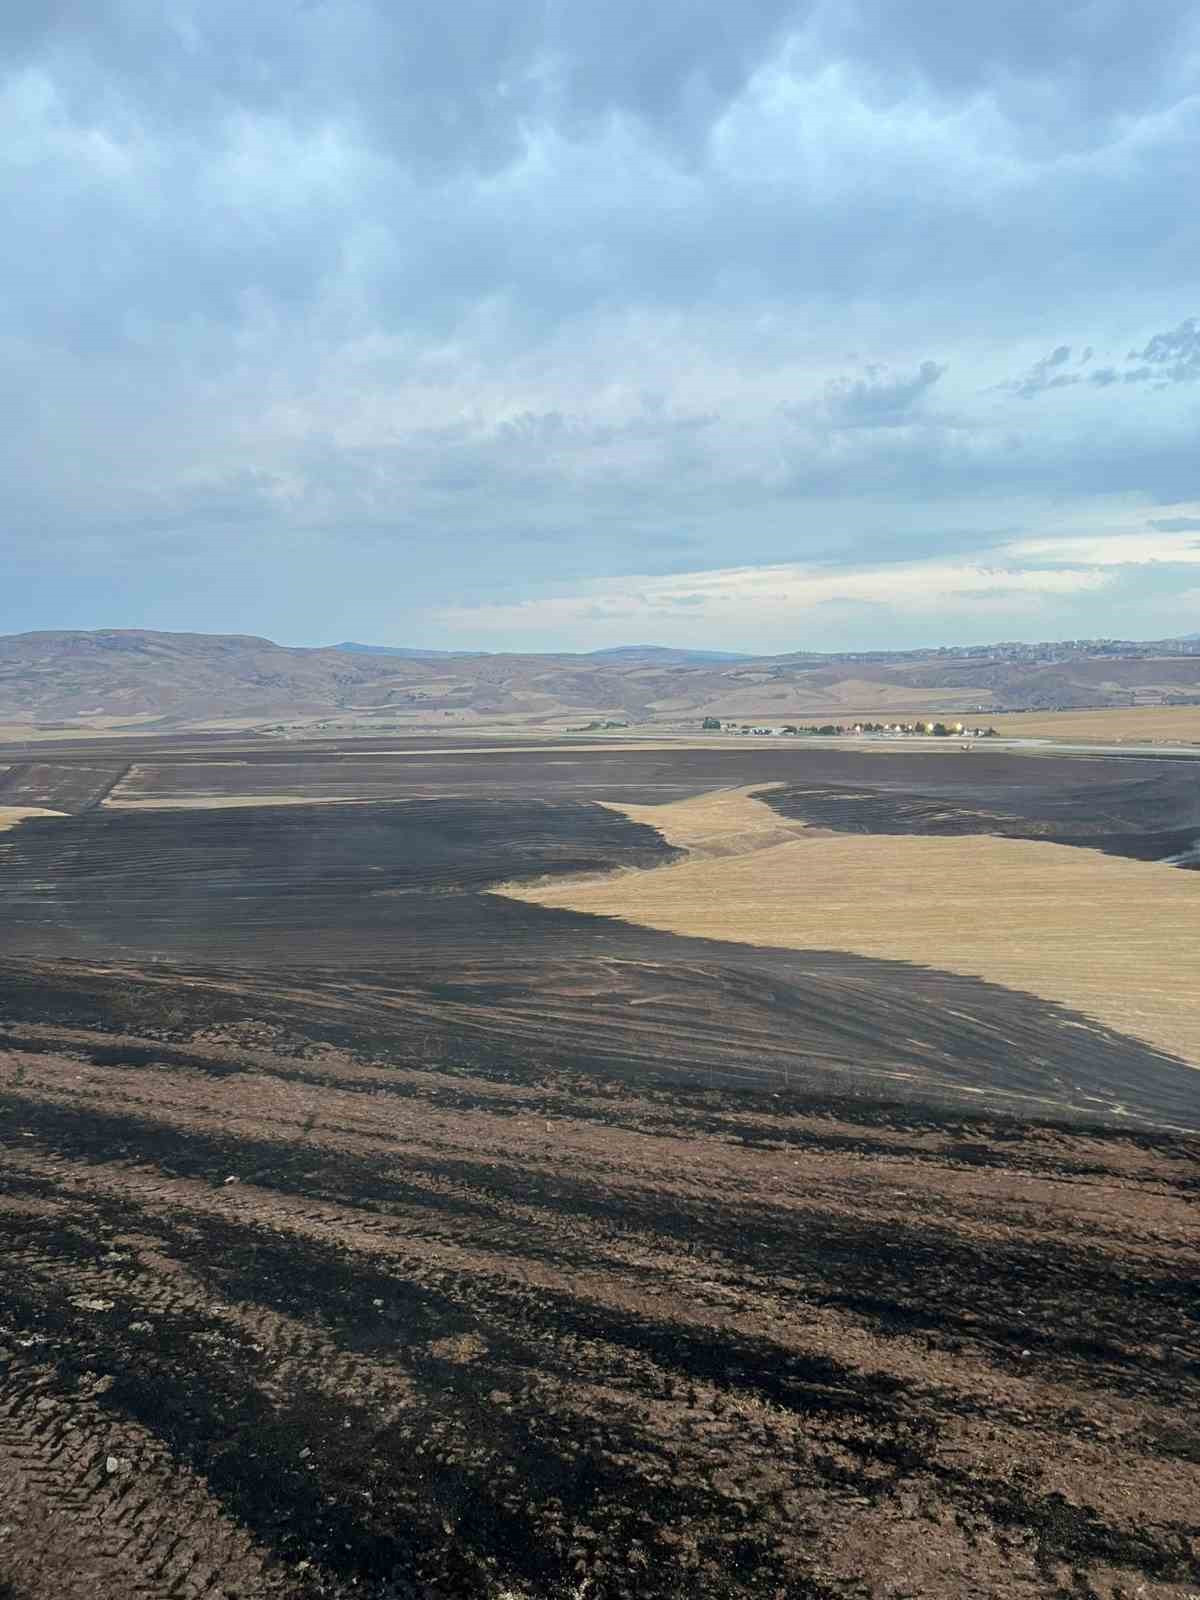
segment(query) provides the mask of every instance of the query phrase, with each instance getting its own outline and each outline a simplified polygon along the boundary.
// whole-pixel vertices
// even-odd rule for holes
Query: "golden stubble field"
[[[29,818],[59,816],[64,813],[42,807],[8,806],[0,805],[0,833],[15,827],[21,822]]]
[[[833,949],[936,967],[1039,995],[1200,1066],[1200,874],[1056,844],[986,837],[909,837],[833,834],[787,822],[743,789],[660,806],[618,806],[623,815],[656,827],[668,841],[690,851],[683,863],[583,880],[503,885],[504,894],[534,903],[620,918],[673,933],[773,947]]]
[[[986,718],[1005,737],[1032,737],[1101,742],[1125,742],[1200,743],[1200,705],[1108,708],[1045,713],[1035,712]]]

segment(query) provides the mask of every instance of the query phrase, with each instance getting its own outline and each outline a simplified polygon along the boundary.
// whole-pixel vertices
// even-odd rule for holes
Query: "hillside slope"
[[[211,722],[333,721],[392,727],[494,722],[533,726],[585,725],[592,718],[671,724],[712,716],[735,720],[798,721],[869,714],[1044,709],[1200,703],[1200,650],[1182,641],[1155,646],[998,646],[987,649],[704,660],[703,653],[639,650],[586,655],[413,655],[340,647],[291,649],[254,636],[102,630],[37,632],[0,637],[0,722],[14,728],[149,726],[180,728]]]

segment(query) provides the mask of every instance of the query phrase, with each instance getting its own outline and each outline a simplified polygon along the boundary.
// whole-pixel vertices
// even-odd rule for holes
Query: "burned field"
[[[948,837],[989,836],[1078,846],[1145,861],[1168,861],[1184,867],[1200,867],[1200,763],[1137,763],[1153,769],[1150,775],[1090,784],[1033,785],[1014,782],[1011,766],[1004,781],[930,785],[924,790],[910,783],[782,784],[762,797],[778,814],[839,832],[902,836]]]
[[[500,884],[644,883],[691,867],[699,850],[614,805],[670,807],[716,789],[759,785],[798,852],[843,845],[861,799],[809,816],[795,796],[883,787],[906,816],[951,786],[958,807],[1091,836],[1186,827],[1189,790],[1169,764],[1081,762],[772,751],[360,753],[269,760],[242,749],[139,759],[101,798],[55,774],[57,807],[26,773],[20,805],[73,813],[27,818],[0,837],[0,1595],[243,1597],[616,1597],[1185,1596],[1200,1587],[1195,1232],[1200,1175],[1200,1075],[1190,1061],[1056,1001],[932,964],[712,938],[512,897]],[[199,809],[118,802],[137,787],[210,802]],[[1191,887],[1196,875],[1117,861]],[[1158,784],[1158,809],[1122,789]]]

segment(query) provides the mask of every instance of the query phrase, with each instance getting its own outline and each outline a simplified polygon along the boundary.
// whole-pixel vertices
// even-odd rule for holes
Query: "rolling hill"
[[[34,632],[0,637],[0,724],[14,732],[286,724],[401,729],[484,724],[556,728],[602,721],[692,726],[699,717],[780,721],[878,714],[969,712],[1200,704],[1200,644],[1184,640],[1142,644],[1107,641],[751,658],[644,645],[576,655],[435,653],[359,645],[293,649],[253,636],[122,630]]]

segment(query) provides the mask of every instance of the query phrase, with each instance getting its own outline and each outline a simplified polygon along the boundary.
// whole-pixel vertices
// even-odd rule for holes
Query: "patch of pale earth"
[[[107,737],[151,738],[163,731],[160,726],[134,726],[141,723],[161,724],[162,718],[158,712],[121,718],[112,717],[90,718],[63,718],[61,725],[37,727],[33,723],[0,721],[0,742],[27,744],[38,742],[60,743],[75,738],[92,740]]]
[[[784,786],[780,783],[758,784],[711,791],[681,802],[655,805],[598,802],[631,820],[652,826],[673,845],[687,849],[692,858],[726,857],[753,853],[782,843],[825,836],[828,831],[807,827],[804,823],[782,817],[761,802],[751,800],[750,796]]]
[[[0,832],[14,828],[21,822],[30,818],[45,817],[61,817],[67,814],[60,811],[39,807],[7,806],[0,805]]]
[[[601,879],[506,885],[499,891],[525,901],[625,919],[663,931],[769,947],[836,949],[882,959],[901,960],[979,978],[1063,1004],[1200,1067],[1200,874],[1048,842],[972,837],[818,836],[802,828],[793,840],[770,842],[776,814],[741,790],[656,807],[611,807],[656,827],[669,843],[700,849],[688,860],[647,870],[628,870]],[[715,852],[710,846],[717,819],[726,848]],[[743,817],[742,853],[734,853],[737,815]]]

